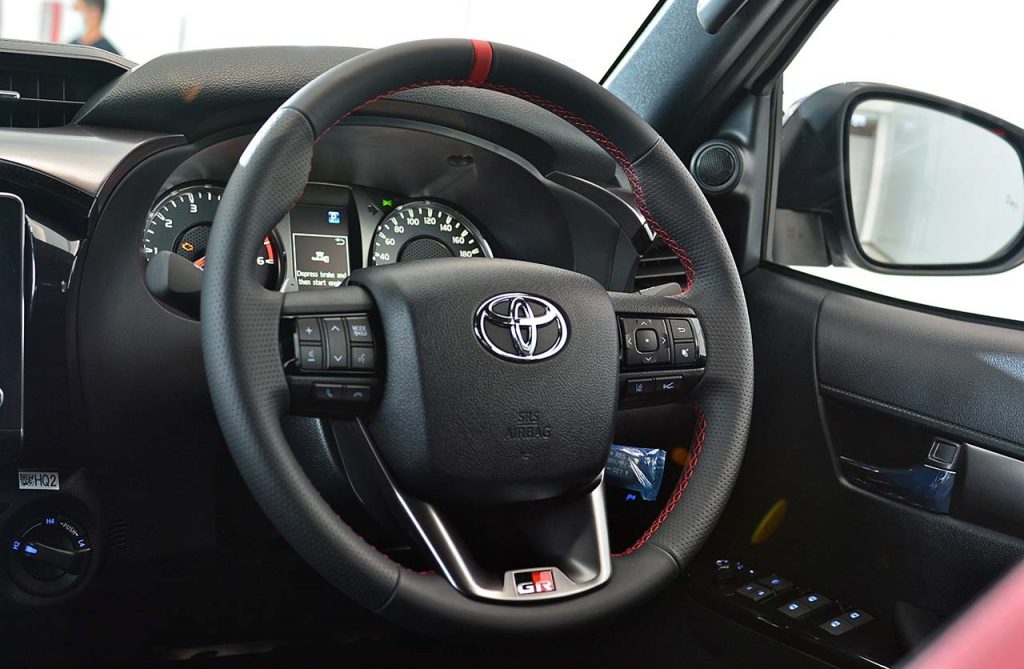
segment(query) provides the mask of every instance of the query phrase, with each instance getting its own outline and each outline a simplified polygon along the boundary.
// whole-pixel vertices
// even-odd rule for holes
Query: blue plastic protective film
[[[666,452],[660,449],[646,448],[617,444],[612,444],[605,472],[605,480],[608,485],[639,493],[644,501],[656,501],[661,485],[665,469]]]

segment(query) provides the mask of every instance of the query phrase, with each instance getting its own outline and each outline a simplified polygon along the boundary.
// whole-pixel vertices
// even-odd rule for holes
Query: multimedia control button
[[[344,401],[344,387],[340,385],[330,384],[318,384],[313,385],[313,400],[320,403],[339,403]]]
[[[373,344],[373,337],[368,318],[364,316],[358,317],[348,317],[346,320],[348,328],[348,333],[350,341],[354,344]]]
[[[372,370],[375,366],[375,357],[373,347],[357,346],[352,346],[351,357],[351,368],[357,370]]]
[[[651,353],[642,353],[637,351],[627,350],[626,360],[628,365],[638,367],[665,365],[671,364],[672,360],[672,354],[671,350],[667,348],[663,348]]]
[[[343,397],[344,401],[361,403],[370,402],[372,399],[372,389],[368,386],[362,386],[353,385],[343,387]]]
[[[323,320],[327,338],[327,361],[329,369],[347,369],[349,365],[349,352],[347,330],[344,321],[340,318],[329,318]]]
[[[694,340],[694,334],[692,326],[689,320],[683,319],[668,319],[669,330],[673,340],[680,341],[690,341]]]
[[[318,370],[323,369],[323,348],[319,345],[300,345],[299,350],[298,363],[300,368],[304,370]]]
[[[303,343],[308,343],[313,342],[318,344],[321,340],[321,332],[319,323],[316,318],[299,318],[296,322],[296,329],[299,341]]]
[[[659,340],[658,333],[653,329],[637,329],[635,334],[636,350],[641,353],[651,353],[659,350]]]

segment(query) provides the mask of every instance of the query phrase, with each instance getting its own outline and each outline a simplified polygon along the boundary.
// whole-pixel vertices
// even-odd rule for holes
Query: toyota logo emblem
[[[500,357],[521,362],[531,362],[549,358],[557,354],[564,346],[568,339],[568,328],[564,315],[552,302],[538,296],[522,293],[508,293],[491,297],[478,308],[475,320],[476,335],[485,348]]]

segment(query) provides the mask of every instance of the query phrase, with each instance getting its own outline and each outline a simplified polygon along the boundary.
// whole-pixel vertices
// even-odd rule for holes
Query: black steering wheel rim
[[[740,280],[726,241],[712,210],[678,157],[644,121],[599,85],[548,59],[512,47],[468,40],[429,40],[375,50],[335,67],[300,90],[267,121],[246,150],[225,191],[210,240],[202,303],[202,340],[207,376],[218,420],[240,472],[264,511],[289,543],[334,586],[364,607],[427,632],[475,630],[502,634],[553,632],[597,621],[653,596],[675,578],[708,537],[725,505],[741,463],[752,407],[753,369],[750,331]],[[300,197],[307,183],[315,142],[356,110],[404,90],[436,85],[479,87],[522,98],[570,122],[608,152],[625,171],[641,214],[677,256],[688,278],[685,291],[673,300],[685,302],[700,317],[708,343],[707,376],[692,395],[697,422],[691,460],[663,513],[633,547],[616,557],[614,575],[604,586],[574,598],[511,607],[462,596],[439,576],[406,570],[359,537],[321,498],[292,453],[279,423],[290,406],[276,338],[284,298],[257,285],[240,249],[255,248]],[[620,299],[635,300],[635,314],[657,308],[657,303],[629,295]]]

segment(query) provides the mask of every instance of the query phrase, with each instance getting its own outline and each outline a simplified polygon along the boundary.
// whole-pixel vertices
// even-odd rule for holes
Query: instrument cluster
[[[355,187],[312,183],[295,206],[264,240],[259,250],[239,249],[239,253],[254,253],[254,272],[263,286],[284,291],[314,290],[342,286],[355,268],[445,257],[493,257],[490,244],[470,218],[448,203],[394,195]],[[207,245],[224,188],[222,183],[202,182],[176,185],[159,197],[149,212],[142,231],[141,256],[146,264],[163,254],[172,254],[184,259],[197,273],[205,270]]]

